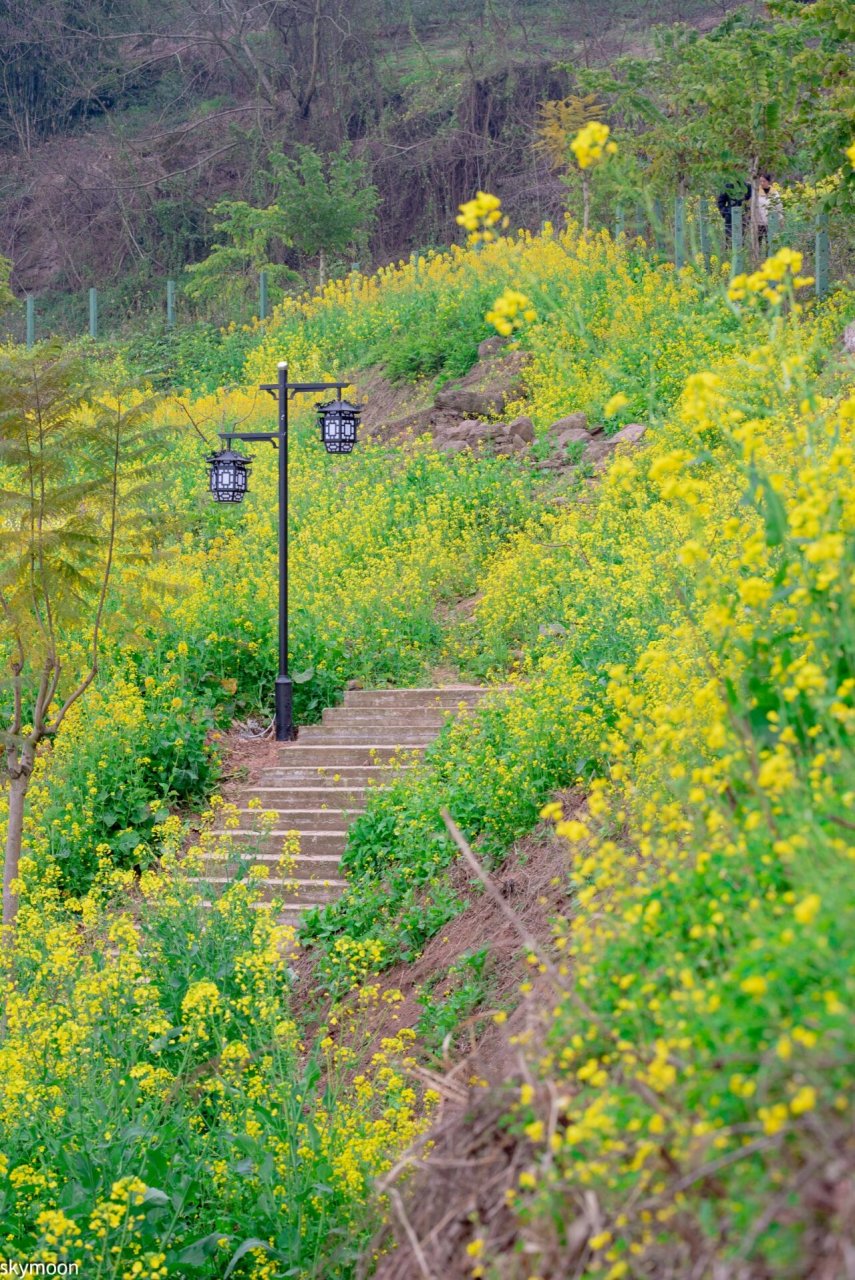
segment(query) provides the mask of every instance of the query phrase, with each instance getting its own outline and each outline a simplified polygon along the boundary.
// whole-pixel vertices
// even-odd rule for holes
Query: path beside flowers
[[[265,882],[270,897],[285,898],[284,919],[339,897],[344,885],[340,865],[350,823],[364,811],[367,791],[388,785],[402,770],[409,769],[457,710],[474,705],[488,690],[485,686],[455,685],[444,687],[346,691],[343,705],[325,710],[321,723],[301,728],[295,741],[278,747],[276,765],[262,769],[255,784],[243,790],[238,801],[240,825],[233,835],[236,845],[246,843],[246,852],[236,855],[253,864],[269,864],[269,873]],[[224,888],[233,878],[221,861],[206,865],[205,880],[213,887]],[[288,832],[299,832],[299,851],[286,874],[281,869],[283,846]],[[260,821],[261,813],[276,812],[275,825]]]

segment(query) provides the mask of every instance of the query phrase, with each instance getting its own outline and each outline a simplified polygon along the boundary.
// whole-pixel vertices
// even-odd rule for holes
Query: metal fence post
[[[817,298],[822,298],[827,295],[829,288],[829,263],[830,249],[828,219],[827,210],[823,210],[818,214],[816,228],[815,261],[815,290]]]
[[[699,250],[706,263],[710,256],[709,233],[709,225],[708,221],[709,215],[707,199],[701,196],[698,203],[698,222]]]
[[[89,335],[91,339],[97,340],[98,332],[98,303],[97,288],[90,286],[89,293]]]
[[[776,202],[770,205],[768,216],[768,249],[771,252],[779,239],[781,234],[782,224],[781,212],[780,207]]]
[[[743,213],[741,205],[734,205],[730,207],[731,229],[731,278],[742,271],[743,246]]]
[[[264,321],[267,317],[268,311],[268,276],[265,270],[259,271],[259,318]]]
[[[167,279],[166,285],[167,289],[166,299],[167,311],[166,321],[167,327],[172,328],[175,324],[175,300],[176,286],[175,281],[171,279]]]
[[[681,270],[685,264],[686,253],[685,232],[685,203],[683,195],[678,195],[675,199],[674,222],[674,262],[676,271]]]
[[[624,210],[622,205],[618,203],[615,213],[615,239],[619,239],[625,233],[624,218]]]
[[[31,351],[35,343],[35,297],[29,293],[26,297],[26,349]]]
[[[654,201],[653,208],[653,217],[654,221],[653,236],[655,248],[658,253],[662,253],[664,249],[663,236],[664,212],[662,201],[658,196]]]

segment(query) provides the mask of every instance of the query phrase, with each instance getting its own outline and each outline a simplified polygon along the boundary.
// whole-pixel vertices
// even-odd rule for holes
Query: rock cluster
[[[600,470],[617,447],[637,444],[647,429],[643,424],[629,424],[608,438],[599,424],[590,424],[584,412],[573,412],[550,425],[545,436],[549,456],[542,457],[542,449],[532,450],[535,440],[534,426],[530,417],[521,414],[508,421],[498,420],[507,403],[522,399],[524,388],[522,374],[527,357],[523,351],[506,351],[507,340],[498,336],[484,340],[478,347],[478,361],[465,376],[441,388],[431,405],[391,419],[381,408],[377,423],[368,424],[368,435],[385,440],[430,433],[438,450],[453,454],[467,449],[484,450],[497,455],[528,455],[539,468],[560,470],[579,463]],[[391,391],[387,388],[388,407],[395,402]]]
[[[535,438],[533,423],[529,417],[519,416],[508,423],[500,422],[485,422],[477,419],[467,418],[456,420],[450,418],[434,426],[434,441],[437,447],[445,452],[456,453],[468,448],[487,447],[496,454],[508,455],[526,450]]]
[[[551,445],[550,456],[539,465],[546,469],[560,469],[571,463],[585,464],[600,470],[614,451],[621,445],[636,445],[647,431],[645,424],[632,423],[627,425],[613,435],[606,437],[600,424],[589,426],[585,413],[576,412],[558,420],[547,429],[546,437]]]
[[[444,386],[435,396],[435,406],[439,411],[464,415],[470,418],[500,414],[506,403],[520,397],[524,390],[521,374],[526,360],[525,353],[516,351],[501,355],[494,354],[481,358],[464,377]]]

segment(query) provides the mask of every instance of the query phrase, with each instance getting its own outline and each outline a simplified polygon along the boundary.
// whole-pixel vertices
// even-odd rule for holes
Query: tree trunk
[[[324,288],[326,277],[326,273],[325,250],[321,248],[319,258],[319,286],[322,290]]]
[[[8,820],[4,868],[3,891],[3,927],[12,926],[16,918],[18,903],[17,895],[12,892],[11,885],[18,875],[21,852],[25,797],[29,786],[30,772],[27,770],[10,779],[8,813]]]
[[[582,178],[583,210],[583,232],[587,233],[589,229],[590,219],[590,174],[586,171],[582,171]]]

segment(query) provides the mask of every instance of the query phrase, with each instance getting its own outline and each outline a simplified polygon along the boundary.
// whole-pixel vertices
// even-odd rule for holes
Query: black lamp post
[[[275,685],[275,731],[277,740],[286,741],[295,738],[293,719],[293,682],[288,673],[288,399],[296,394],[335,390],[338,398],[326,404],[318,403],[317,408],[321,437],[327,451],[332,454],[350,453],[355,445],[361,408],[340,398],[344,383],[289,383],[287,361],[278,364],[278,380],[276,384],[261,384],[261,388],[278,399],[278,431],[269,433],[247,432],[221,433],[225,448],[208,456],[206,460],[210,468],[209,488],[214,499],[221,502],[241,502],[247,491],[252,458],[237,453],[231,448],[233,439],[244,442],[267,441],[279,450],[279,669]]]

